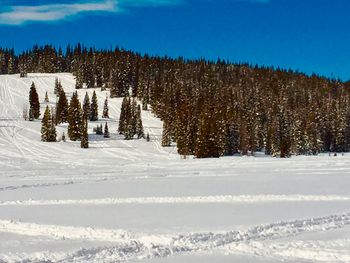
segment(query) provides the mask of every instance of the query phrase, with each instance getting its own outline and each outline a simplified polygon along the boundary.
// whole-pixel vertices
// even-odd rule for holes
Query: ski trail
[[[43,187],[60,186],[70,185],[80,183],[82,182],[70,181],[69,182],[57,183],[51,183],[33,184],[26,184],[18,186],[10,186],[2,187],[0,188],[0,192],[3,191],[15,190],[27,188],[38,188]]]
[[[281,202],[337,202],[341,201],[346,202],[350,201],[350,196],[326,195],[241,195],[237,196],[229,195],[224,196],[205,196],[183,197],[152,197],[130,198],[114,198],[92,199],[68,200],[26,200],[6,201],[0,202],[0,206],[37,206],[60,205],[108,205],[131,204],[179,204],[224,203],[250,203]],[[52,184],[44,185],[42,184],[38,186],[42,186],[61,185],[59,184]],[[62,184],[72,184],[72,182]],[[32,185],[27,187],[33,187]],[[21,186],[22,188],[26,186]]]
[[[11,142],[15,146],[22,157],[24,156],[24,153],[17,141],[17,136],[18,132],[23,128],[19,126],[18,121],[20,117],[20,112],[18,108],[15,104],[12,94],[9,89],[10,89],[10,85],[8,79],[9,78],[5,78],[5,83],[0,82],[0,100],[1,98],[0,105],[0,117],[3,124],[1,125],[0,129],[2,136],[2,140],[5,142]]]
[[[289,242],[261,242],[257,241],[247,242],[243,244],[230,244],[219,249],[219,252],[226,254],[240,254],[245,256],[250,255],[256,257],[261,257],[274,259],[279,261],[305,262],[323,262],[327,263],[334,262],[340,263],[338,262],[346,263],[350,262],[350,256],[347,254],[350,247],[350,239],[337,239],[328,241],[316,240],[311,240],[301,241],[301,240]]]
[[[204,232],[181,235],[151,235],[137,236],[124,230],[115,230],[49,225],[43,225],[10,221],[0,221],[0,232],[5,232],[30,236],[45,236],[54,239],[77,239],[114,242],[115,245],[108,247],[103,247],[88,249],[82,249],[76,252],[59,258],[55,258],[55,262],[120,262],[131,261],[154,258],[161,258],[184,253],[190,253],[211,251],[223,248],[230,245],[236,245],[269,240],[275,240],[295,236],[306,233],[335,230],[350,225],[350,213],[338,215],[332,215],[323,217],[273,223],[265,225],[259,225],[243,231],[231,231],[223,233]],[[38,260],[37,255],[32,256],[28,255],[22,260]],[[56,257],[52,253],[50,257]]]
[[[217,249],[229,244],[238,244],[247,242],[267,240],[278,239],[294,236],[309,232],[328,231],[342,228],[350,223],[350,213],[341,215],[335,215],[318,218],[275,223],[253,227],[245,231],[232,231],[225,233],[197,233],[172,237],[168,236],[145,236],[135,240],[132,240],[126,245],[110,247],[89,249],[83,249],[65,257],[57,262],[84,262],[88,261],[121,262],[139,260],[153,258],[162,258],[177,254],[210,251]]]
[[[80,240],[80,239],[92,241],[120,242],[125,242],[125,240],[130,240],[132,237],[128,232],[121,230],[97,229],[89,227],[57,226],[59,225],[43,225],[32,223],[28,223],[13,221],[0,220],[0,232],[4,232],[21,235],[32,236],[44,236],[49,237],[53,239],[65,239]]]

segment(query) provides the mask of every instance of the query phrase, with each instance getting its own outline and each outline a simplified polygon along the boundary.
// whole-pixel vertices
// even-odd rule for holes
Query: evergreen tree
[[[104,132],[104,138],[110,138],[110,136],[107,122],[105,123]]]
[[[90,121],[97,121],[98,119],[98,105],[96,92],[94,90],[91,102],[91,108],[90,117]]]
[[[76,81],[75,88],[78,89],[82,89],[83,87],[83,82],[84,84],[82,73],[83,72],[79,71],[77,73],[76,71],[75,78],[76,76]]]
[[[84,112],[84,114],[82,114],[80,130],[81,138],[80,137],[81,143],[81,148],[89,148],[88,128],[88,124],[87,117]]]
[[[170,124],[169,126],[168,121],[164,120],[163,125],[162,141],[162,145],[163,147],[167,147],[171,146],[171,137]]]
[[[136,130],[137,118],[138,113],[137,112],[137,103],[135,98],[133,98],[131,104],[131,115],[129,120],[130,122],[129,127],[130,125],[130,132],[132,135],[133,136],[137,134]],[[142,123],[141,116],[141,110],[140,113],[140,120]]]
[[[141,111],[141,107],[142,106],[138,105],[136,115],[136,134],[138,139],[144,138],[144,132],[142,120]]]
[[[51,115],[49,107],[47,106],[42,120],[41,135],[41,140],[45,142],[46,142],[50,141],[51,133]]]
[[[121,111],[119,121],[119,125],[118,130],[119,134],[124,134],[127,128],[128,118],[130,118],[130,111],[131,113],[130,106],[130,98],[128,97],[124,97],[121,108]]]
[[[54,94],[58,96],[60,95],[60,84],[58,78],[56,78],[55,81]]]
[[[59,97],[56,108],[56,124],[65,123],[68,121],[68,101],[65,93],[63,89],[61,89],[60,92]]]
[[[98,135],[103,135],[104,134],[103,129],[103,127],[101,123],[99,126],[98,124],[94,130],[97,136]]]
[[[203,158],[214,157],[216,158],[222,155],[222,149],[220,149],[220,140],[218,140],[218,135],[216,132],[217,119],[216,116],[203,113],[201,117],[196,146],[195,154],[197,158]],[[187,153],[182,155],[188,155]]]
[[[269,125],[269,126],[267,130],[266,140],[265,149],[265,154],[268,155],[272,155],[273,149],[272,143],[273,137],[273,129],[272,125]]]
[[[239,145],[239,135],[236,127],[234,126],[236,125],[230,124],[232,125],[228,125],[226,129],[226,142],[225,151],[225,155],[233,155],[237,153],[238,153]]]
[[[148,109],[148,101],[145,95],[142,99],[142,109],[145,111],[149,110]]]
[[[91,110],[90,99],[88,94],[87,91],[84,98],[83,107],[83,112],[86,116],[90,116],[87,118],[90,118],[91,114]]]
[[[94,69],[92,64],[91,61],[85,61],[85,64],[83,65],[84,71],[84,78],[86,85],[87,89],[96,87],[95,86],[95,82]],[[91,55],[90,53],[89,55]]]
[[[40,106],[39,99],[34,82],[33,81],[30,89],[29,98],[30,110],[32,115],[34,119],[38,119],[40,116]]]
[[[141,136],[143,132],[143,129],[141,115],[141,108],[138,114],[138,109],[135,97],[131,101],[129,97],[124,105],[124,109],[122,109],[123,114],[124,114],[121,118],[123,122],[121,123],[120,121],[121,128],[123,132],[125,140],[130,140],[134,138],[134,137],[137,133],[137,119],[138,117],[139,132],[138,136]]]
[[[108,120],[109,116],[109,112],[108,103],[108,98],[105,99],[104,107],[103,111],[102,118],[107,118]]]
[[[132,121],[131,123],[130,121],[127,123],[126,130],[124,133],[124,136],[125,140],[132,140],[135,134],[133,131]]]
[[[47,91],[46,90],[44,102],[47,103],[49,103],[49,100]]]
[[[278,137],[280,149],[280,157],[283,158],[289,157],[291,154],[291,136],[290,125],[289,120],[287,114],[284,109],[282,106],[278,115]]]
[[[72,97],[70,103],[68,111],[68,134],[69,138],[73,141],[80,140],[82,135],[81,133],[82,121],[81,105],[80,104],[77,93],[75,92]]]
[[[41,136],[41,140],[45,142],[55,142],[56,140],[56,131],[53,121],[52,123],[52,118],[50,110],[48,106],[47,105],[42,121]]]
[[[248,135],[247,128],[245,120],[242,120],[240,129],[239,144],[240,151],[241,155],[248,155]]]
[[[51,124],[50,141],[52,142],[56,142],[57,140],[57,136],[55,124],[56,117],[55,114],[54,109],[51,109]]]

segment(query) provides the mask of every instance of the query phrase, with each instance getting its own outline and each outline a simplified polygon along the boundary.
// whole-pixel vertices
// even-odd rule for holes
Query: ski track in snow
[[[130,198],[114,198],[92,199],[70,200],[26,200],[6,201],[0,202],[0,206],[39,206],[62,205],[110,205],[133,204],[181,204],[204,203],[248,203],[271,202],[315,202],[350,201],[350,196],[344,196],[330,195],[326,196],[322,195],[240,195],[238,196],[226,195],[224,196],[204,196],[182,197],[152,197]],[[44,184],[24,186],[20,186],[19,188],[64,185],[72,184],[75,182],[67,182],[69,183],[55,184]],[[12,189],[11,186],[5,189]]]
[[[43,187],[58,186],[62,186],[74,184],[80,182],[76,182],[70,181],[71,182],[54,183],[50,183],[32,184],[27,184],[16,186],[12,186],[0,187],[0,192],[3,191],[15,190],[27,188],[38,188]]]
[[[350,213],[338,215],[332,215],[323,217],[285,222],[280,222],[252,227],[247,230],[216,233],[208,232],[187,234],[183,235],[153,235],[137,236],[131,233],[121,230],[96,229],[92,228],[73,227],[50,225],[43,225],[10,221],[0,221],[0,232],[6,232],[23,235],[34,236],[46,236],[55,239],[77,239],[107,241],[117,243],[112,246],[80,250],[62,257],[62,253],[48,255],[37,253],[34,255],[21,255],[21,262],[39,262],[52,260],[56,262],[119,262],[132,261],[153,258],[161,258],[184,253],[212,251],[219,249],[229,249],[233,253],[240,248],[240,245],[246,246],[250,244],[250,247],[260,243],[253,243],[269,240],[276,240],[288,237],[293,237],[302,234],[313,232],[336,230],[344,227],[350,225]],[[270,250],[264,250],[268,257],[278,253],[282,254],[288,252],[286,249],[282,250],[278,250],[269,255]],[[10,257],[14,258],[17,255],[4,255],[3,258]],[[302,246],[295,243],[293,248],[298,249]],[[333,254],[327,254],[329,258]],[[256,247],[254,251],[259,251]]]
[[[283,242],[272,242],[271,244],[267,244],[261,241],[254,241],[242,243],[234,243],[221,247],[219,251],[227,255],[250,255],[257,258],[261,257],[273,259],[277,261],[288,262],[292,259],[292,262],[325,262],[323,263],[338,262],[346,263],[350,262],[350,256],[347,254],[350,247],[350,239],[336,239],[338,240],[325,241],[309,240],[305,241]]]

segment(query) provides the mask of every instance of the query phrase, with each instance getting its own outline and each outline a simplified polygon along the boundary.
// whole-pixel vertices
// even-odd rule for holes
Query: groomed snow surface
[[[31,81],[35,82],[42,105],[41,112],[45,110],[44,95],[48,91],[50,100],[49,105],[54,105],[57,99],[53,93],[55,78],[59,78],[69,98],[74,91],[75,80],[71,74],[30,74],[28,78],[21,78],[17,75],[0,75],[0,262],[110,262],[181,263],[314,262],[350,262],[350,156],[295,157],[288,159],[277,159],[259,155],[255,157],[228,157],[217,159],[180,159],[174,147],[160,148],[162,123],[148,111],[142,111],[145,132],[150,132],[151,142],[140,140],[126,141],[116,133],[122,99],[109,99],[110,119],[89,124],[90,149],[81,149],[79,142],[44,143],[40,141],[40,121],[29,122],[22,119],[23,106],[27,103]],[[108,139],[93,134],[92,130],[97,124],[108,122],[112,138]],[[97,90],[101,116],[103,103],[109,92]],[[57,128],[59,137],[66,130],[67,124]],[[78,90],[82,102],[86,90]],[[88,90],[91,99],[93,90]]]

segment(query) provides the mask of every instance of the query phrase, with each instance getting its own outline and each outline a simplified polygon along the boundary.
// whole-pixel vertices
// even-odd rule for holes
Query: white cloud
[[[179,2],[179,0],[102,0],[98,1],[94,0],[84,0],[86,1],[66,4],[59,4],[31,5],[21,5],[3,6],[1,11],[0,9],[0,24],[13,25],[20,25],[27,22],[43,22],[58,21],[84,13],[93,12],[118,12],[122,10],[122,8],[126,8],[134,6],[152,6],[173,4]]]

